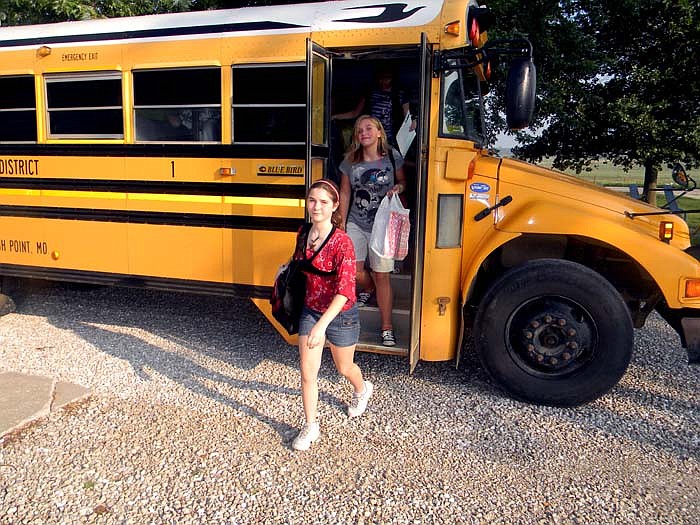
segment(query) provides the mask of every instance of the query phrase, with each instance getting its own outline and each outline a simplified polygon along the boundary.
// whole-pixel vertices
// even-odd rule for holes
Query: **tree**
[[[0,24],[5,25],[21,25],[104,18],[142,15],[184,11],[191,10],[197,0],[98,0],[94,1],[82,0],[0,0]]]
[[[545,127],[540,134],[519,133],[520,145],[514,152],[524,158],[535,161],[552,156],[554,166],[561,169],[572,168],[578,172],[591,166],[592,161],[604,160],[623,167],[645,166],[644,195],[652,201],[659,167],[677,162],[693,167],[700,165],[700,96],[700,18],[694,2],[687,0],[562,0],[558,2],[539,1],[544,17],[539,23],[513,0],[500,0],[496,5],[513,29],[531,33],[538,70],[539,95],[536,124]]]
[[[0,0],[0,25],[20,25],[59,22],[63,21],[118,17],[200,10],[234,8],[241,7],[298,3],[299,0],[114,0]]]

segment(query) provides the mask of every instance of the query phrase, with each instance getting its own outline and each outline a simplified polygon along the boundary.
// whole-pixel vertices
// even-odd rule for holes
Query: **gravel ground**
[[[419,523],[700,523],[700,407],[697,402],[700,368],[688,366],[677,336],[657,317],[652,317],[644,330],[637,331],[636,352],[628,373],[609,395],[582,408],[564,409],[531,406],[511,400],[489,384],[474,358],[467,357],[458,371],[449,363],[420,363],[414,376],[407,376],[405,359],[360,353],[356,360],[378,389],[365,416],[349,422],[343,413],[351,387],[337,375],[327,355],[320,371],[322,439],[307,453],[293,452],[289,446],[302,417],[296,352],[278,337],[250,302],[132,290],[43,284],[27,295],[15,296],[19,312],[0,318],[0,369],[52,376],[92,388],[95,395],[78,405],[54,413],[0,444],[0,524],[60,524]]]

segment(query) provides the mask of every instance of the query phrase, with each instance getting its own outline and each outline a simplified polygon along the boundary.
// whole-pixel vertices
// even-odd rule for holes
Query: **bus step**
[[[381,321],[378,307],[364,307],[360,309],[360,344],[371,348],[375,351],[379,351],[393,347],[384,347],[381,343]],[[408,309],[394,309],[392,312],[392,323],[397,343],[395,348],[399,349],[403,349],[401,353],[405,353],[409,345],[410,336],[409,329],[409,321],[410,317]]]

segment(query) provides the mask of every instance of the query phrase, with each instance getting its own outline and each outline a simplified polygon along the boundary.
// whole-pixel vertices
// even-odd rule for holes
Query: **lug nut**
[[[571,354],[567,353],[569,352],[565,352],[562,354],[562,358],[565,360],[569,360],[571,358]]]
[[[532,344],[528,344],[527,346],[527,350],[530,352],[534,352],[535,348],[536,347]]]
[[[562,318],[563,319],[559,319],[558,322],[559,326],[563,326],[562,327],[566,325],[566,320]]]
[[[541,324],[537,321],[532,321],[530,324],[531,327],[535,329],[539,327],[540,325]]]
[[[532,339],[534,335],[533,333],[529,331],[525,331],[524,336],[525,334],[526,339]]]
[[[578,348],[578,344],[574,341],[575,342],[571,342],[567,345],[570,349],[575,350]]]
[[[539,354],[536,356],[536,360],[540,363],[542,363],[544,359],[544,356],[543,356]]]
[[[551,323],[553,319],[551,315],[546,315],[544,318],[545,323],[549,324],[550,323]]]
[[[576,330],[574,328],[570,328],[567,332],[568,336],[572,337],[576,335]]]
[[[558,364],[558,359],[555,357],[551,357],[549,361],[550,363],[550,364],[554,365]]]

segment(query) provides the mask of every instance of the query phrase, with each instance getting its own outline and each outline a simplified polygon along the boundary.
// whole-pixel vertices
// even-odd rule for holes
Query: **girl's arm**
[[[341,221],[340,229],[346,230],[345,225],[348,213],[351,194],[351,187],[349,178],[347,174],[341,172],[340,196],[339,209],[341,217]]]
[[[323,343],[325,339],[325,333],[328,326],[331,322],[341,311],[348,299],[348,298],[340,294],[336,294],[331,303],[327,309],[312,328],[309,334],[307,343],[310,348],[312,348]]]
[[[395,175],[395,185],[387,193],[390,197],[395,194],[397,195],[405,191],[406,187],[406,179],[404,171],[402,166],[397,169]]]
[[[363,96],[358,102],[355,108],[349,111],[343,113],[339,113],[331,116],[331,120],[338,120],[351,119],[355,118],[360,115],[361,112],[365,105],[366,100]]]

